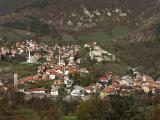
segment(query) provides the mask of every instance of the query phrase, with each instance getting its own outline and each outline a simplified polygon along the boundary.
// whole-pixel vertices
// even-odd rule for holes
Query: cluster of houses
[[[17,42],[14,54],[10,54],[14,56],[18,54],[20,55],[24,55],[24,53],[27,57],[27,61],[22,63],[31,64],[38,64],[37,73],[36,75],[28,76],[24,78],[20,78],[17,81],[17,77],[14,77],[14,83],[15,87],[17,87],[17,90],[23,92],[27,94],[34,93],[32,94],[46,93],[46,91],[49,91],[51,95],[56,96],[60,95],[59,94],[59,90],[63,87],[65,87],[65,91],[74,95],[78,96],[79,93],[75,93],[75,89],[78,87],[74,85],[73,87],[74,81],[69,78],[69,75],[74,74],[78,72],[82,74],[87,74],[91,73],[86,69],[88,68],[80,68],[79,65],[82,61],[79,59],[75,59],[75,57],[78,53],[80,49],[80,46],[76,45],[71,45],[65,46],[55,45],[54,47],[50,47],[46,45],[39,45],[32,41],[27,41],[25,42]],[[17,86],[25,85],[26,86],[31,83],[35,83],[39,81],[48,81],[46,80],[52,81],[51,88],[49,90],[43,87],[38,88],[38,87],[29,88],[29,89],[25,87],[20,89]],[[11,49],[8,49],[9,53]],[[16,73],[15,76],[19,76]],[[78,86],[79,89],[81,87],[79,86]],[[74,91],[73,89],[75,87]]]
[[[100,85],[100,97],[103,98],[104,98],[109,95],[115,95],[128,96],[134,94],[149,94],[149,93],[153,95],[157,93],[159,93],[160,87],[160,81],[158,80],[154,80],[151,76],[139,73],[140,72],[134,72],[134,76],[130,75],[126,75],[121,77],[119,76],[113,75],[112,73],[108,73],[103,77],[100,78],[96,84],[99,88]]]
[[[33,40],[29,41],[28,40],[25,42],[17,42],[15,46],[10,48],[4,47],[2,46],[0,50],[0,60],[3,56],[3,58],[7,57],[11,58],[16,56],[17,55],[22,55],[26,57],[27,57],[27,61],[22,63],[30,63],[34,64],[37,63],[41,63],[41,64],[45,62],[60,63],[65,66],[66,62],[69,62],[69,64],[80,64],[82,59],[83,58],[77,58],[75,62],[75,57],[79,52],[81,47],[88,48],[90,49],[89,54],[88,54],[91,60],[95,60],[98,62],[106,61],[109,62],[114,62],[116,59],[115,55],[103,49],[99,46],[98,46],[96,42],[92,44],[85,44],[84,46],[74,45],[63,46],[61,47],[57,44],[53,47],[51,47],[47,45],[40,45],[32,41]]]
[[[17,54],[21,55],[25,54],[29,57],[26,63],[38,64],[37,73],[36,75],[28,76],[24,78],[18,78],[18,74],[14,74],[14,84],[17,90],[26,94],[27,95],[48,95],[54,97],[62,95],[67,95],[80,98],[84,98],[93,94],[99,94],[100,98],[104,98],[110,95],[116,95],[118,94],[124,96],[140,93],[143,94],[147,94],[149,93],[154,94],[159,93],[160,89],[160,80],[155,80],[150,76],[142,74],[134,70],[134,75],[130,75],[120,76],[114,75],[111,71],[98,78],[96,82],[86,87],[81,86],[77,84],[74,79],[70,76],[78,73],[81,75],[87,75],[91,74],[89,70],[84,67],[80,67],[81,62],[81,58],[75,58],[79,52],[81,47],[77,45],[64,46],[56,45],[54,47],[50,47],[46,45],[39,45],[32,41],[27,41],[25,42],[16,42],[16,49],[8,49],[3,47],[0,51],[1,56],[5,56],[9,53],[12,53],[10,55],[14,57]],[[115,61],[115,55],[112,54],[104,50],[99,46],[95,43],[91,45],[90,44],[86,44],[82,47],[86,47],[90,49],[89,55],[91,59],[95,59],[99,62],[106,61]],[[35,84],[41,81],[49,81],[49,87],[45,87],[46,84],[39,86]],[[0,89],[7,90],[0,81]],[[33,84],[32,88],[27,86]]]
[[[73,74],[77,72],[81,72],[81,74],[89,74],[89,71],[85,68],[83,68],[79,69],[72,66],[67,66],[63,68],[59,66],[54,66],[53,68],[46,70],[46,75],[52,75],[53,73],[54,77],[49,78],[54,82],[52,82],[50,92],[47,93],[51,95],[52,96],[59,96],[61,87],[64,87],[65,92],[66,90],[66,95],[69,95],[73,97],[77,97],[83,99],[85,99],[88,95],[88,97],[94,94],[99,94],[99,96],[103,99],[107,97],[112,95],[116,95],[127,96],[135,94],[146,94],[146,95],[150,94],[154,95],[155,94],[159,94],[160,92],[160,80],[154,80],[151,76],[142,74],[138,72],[134,72],[134,76],[128,75],[120,77],[120,76],[115,75],[111,72],[109,72],[104,75],[98,79],[97,79],[96,83],[90,85],[86,87],[84,87],[74,84],[74,80],[71,79],[67,76],[71,73],[70,72]],[[47,89],[43,88],[34,88],[27,91],[22,91],[25,93],[30,94],[32,93],[37,94],[41,93],[42,94],[46,94]],[[41,77],[35,76],[26,77],[24,81],[19,81],[20,83],[18,84],[24,84],[28,82],[32,82],[41,80],[45,80]],[[62,72],[61,70],[63,69],[67,69],[63,71]],[[68,69],[72,69],[71,71]],[[61,71],[61,72],[59,72],[57,71]]]
[[[23,63],[31,63],[36,64],[34,63],[39,63],[39,61],[48,62],[58,62],[56,61],[59,57],[59,55],[56,53],[60,53],[61,57],[63,58],[60,62],[64,64],[66,62],[62,60],[66,59],[65,58],[70,59],[70,62],[72,62],[74,58],[74,57],[78,51],[79,50],[79,46],[77,45],[70,45],[63,47],[59,47],[59,46],[57,43],[54,47],[50,47],[47,45],[41,45],[36,43],[31,40],[31,41],[28,40],[24,42],[17,42],[15,46],[10,48],[1,46],[3,47],[0,48],[0,60],[3,57],[15,57],[17,55],[25,55],[27,57],[27,61]]]

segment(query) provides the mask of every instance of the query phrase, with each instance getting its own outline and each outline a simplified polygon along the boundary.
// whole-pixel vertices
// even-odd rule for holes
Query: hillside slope
[[[36,6],[31,4],[32,5],[28,5],[26,4],[30,4],[34,0],[13,0],[10,3],[4,2],[0,6],[1,11],[3,11],[3,14],[9,10],[14,10],[17,8],[27,5],[23,10],[22,8],[18,13],[16,12],[17,17],[12,15],[10,19],[15,18],[13,19],[18,18],[17,16],[21,16],[21,17],[27,14],[31,15],[38,18],[42,21],[48,24],[55,26],[58,30],[67,31],[77,31],[89,29],[97,27],[108,29],[113,27],[113,25],[131,25],[135,22],[136,18],[141,18],[138,16],[144,16],[148,9],[153,8],[157,5],[158,0],[141,0],[137,1],[131,0],[82,0],[38,0],[37,4],[38,4],[42,3],[40,8]],[[48,2],[48,4],[43,6],[43,2]],[[7,0],[7,1],[11,1],[12,0]]]
[[[0,17],[2,15],[6,15],[8,13],[15,11],[15,10],[23,7],[32,3],[33,2],[35,1],[33,0],[0,0]]]
[[[156,25],[159,20],[160,14],[159,15],[160,5],[160,0],[140,0],[138,1],[130,0],[75,0],[20,0],[0,0],[0,15],[3,15],[3,17],[0,17],[0,24],[2,25],[9,22],[13,23],[18,20],[20,23],[24,23],[25,17],[29,15],[39,20],[42,24],[46,24],[56,29],[60,33],[66,32],[79,34],[94,32],[102,32],[108,36],[114,39],[113,30],[115,27],[122,28],[126,28],[132,30],[130,36],[127,38],[131,41],[144,41],[148,40],[155,39],[155,31]],[[15,14],[9,14],[5,15],[5,14],[10,12]],[[21,29],[23,30],[27,30],[29,26],[28,25],[27,29]],[[129,35],[127,32],[125,36]],[[31,24],[27,23],[29,24],[31,28]],[[95,37],[90,37],[93,38]]]

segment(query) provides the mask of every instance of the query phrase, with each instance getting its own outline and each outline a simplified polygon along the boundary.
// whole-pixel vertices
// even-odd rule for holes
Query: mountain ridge
[[[63,33],[64,32],[72,32],[76,33],[82,31],[92,31],[99,30],[100,28],[101,31],[110,32],[113,27],[114,29],[114,26],[122,26],[120,25],[131,26],[134,30],[134,32],[128,37],[133,40],[138,38],[135,37],[142,35],[136,35],[143,32],[142,31],[141,29],[144,29],[144,31],[150,31],[154,32],[155,27],[154,26],[155,22],[153,22],[153,19],[157,19],[156,22],[157,22],[159,17],[158,16],[160,8],[160,1],[158,0],[141,0],[137,1],[129,0],[100,0],[102,1],[96,0],[36,0],[38,1],[33,3],[38,4],[41,2],[48,2],[48,4],[44,4],[42,3],[40,7],[38,7],[34,5],[32,5],[33,0],[29,0],[29,3],[23,4],[20,8],[22,7],[24,8],[21,9],[17,8],[16,12],[14,12],[15,10],[14,8],[13,13],[15,14],[8,14],[1,17],[0,21],[1,23],[5,23],[7,21],[12,21],[17,19],[20,20],[27,15],[29,15],[39,19],[42,22],[51,26],[54,26],[56,30],[57,30]],[[148,25],[149,23],[149,27],[143,27],[147,25]],[[16,1],[21,1],[19,0],[13,0]],[[27,6],[23,7],[25,5],[24,4]],[[146,37],[145,35],[142,36]],[[134,37],[129,37],[132,36]]]

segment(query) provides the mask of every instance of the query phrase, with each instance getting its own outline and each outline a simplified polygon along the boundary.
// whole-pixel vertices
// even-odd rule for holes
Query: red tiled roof
[[[61,80],[55,80],[54,83],[55,86],[58,86],[63,85],[64,82]]]
[[[121,87],[119,88],[123,89],[127,89],[129,87],[125,84],[123,84],[119,86]]]
[[[100,80],[103,81],[108,81],[108,78],[106,77],[100,77]]]
[[[113,83],[112,86],[116,88],[119,88],[121,86],[117,83]]]
[[[62,69],[62,66],[58,65],[55,65],[53,68],[57,70],[60,69]]]
[[[29,76],[24,79],[19,81],[18,80],[19,84],[23,84],[29,81],[35,81],[42,80],[42,78],[40,78],[37,76]]]
[[[31,81],[36,81],[41,79],[37,77],[39,76],[30,76],[26,78],[26,80]]]
[[[48,72],[51,74],[57,75],[57,72],[53,69],[49,69],[45,71]]]
[[[152,80],[151,80],[147,82],[149,82],[149,84],[156,84],[156,81]]]
[[[30,91],[46,91],[48,89],[42,88],[32,88],[34,89],[30,89]]]
[[[134,79],[134,81],[133,82],[137,83],[142,82],[142,79],[136,79],[138,78]]]
[[[148,87],[150,90],[157,87],[153,86],[155,85],[150,84],[145,86]]]
[[[106,93],[111,93],[115,91],[115,88],[111,86],[106,88],[102,91]]]
[[[69,68],[68,69],[69,73],[72,74],[76,73],[78,70],[75,68],[71,67]]]

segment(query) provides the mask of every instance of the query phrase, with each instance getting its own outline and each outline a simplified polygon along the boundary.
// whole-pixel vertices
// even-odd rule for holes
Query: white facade
[[[30,93],[39,94],[44,94],[46,92],[43,90],[39,90],[41,91],[33,91]]]
[[[81,96],[81,91],[76,89],[74,89],[71,93],[72,96]]]
[[[53,74],[52,74],[48,76],[50,77],[49,78],[53,80],[54,79],[57,77]]]
[[[37,63],[37,61],[35,57],[33,56],[29,56],[28,61],[27,59],[27,63]]]
[[[59,94],[58,88],[55,86],[50,86],[52,87],[51,92],[50,94],[54,96],[58,96]]]
[[[58,90],[54,90],[56,91],[51,91],[51,95],[56,96],[60,95],[59,94]]]
[[[83,97],[84,95],[84,91],[85,89],[84,88],[79,86],[75,86],[74,88],[76,88],[71,92],[71,96]]]

